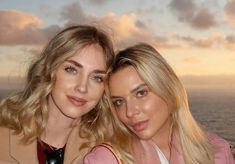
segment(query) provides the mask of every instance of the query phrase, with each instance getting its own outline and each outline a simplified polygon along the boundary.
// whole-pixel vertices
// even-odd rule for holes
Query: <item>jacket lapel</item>
[[[135,140],[133,145],[134,155],[135,159],[137,160],[137,164],[159,164],[161,163],[157,153],[151,141],[141,140],[140,141],[136,140]],[[171,155],[170,164],[182,164],[186,163],[184,161],[182,152],[180,142],[177,136],[175,135],[173,135],[172,140]]]
[[[141,140],[135,139],[137,140],[134,140],[133,144],[134,158],[136,159],[136,163],[139,164],[160,164],[160,161],[158,157],[157,153],[154,148],[150,141]]]
[[[171,149],[171,160],[170,158],[171,164],[185,164],[183,157],[182,150],[178,136],[177,136],[174,134],[173,133],[171,145],[172,146]]]
[[[37,152],[36,141],[35,141],[32,143],[26,145],[21,143],[21,141],[22,135],[14,135],[12,130],[10,133],[10,153],[13,158],[20,163],[28,163],[37,164],[38,162],[37,156]]]
[[[85,142],[85,139],[82,139],[79,135],[79,126],[75,126],[77,127],[74,127],[68,139],[65,150],[64,159],[64,164],[69,164],[74,163],[79,164],[77,163],[82,163],[83,158],[85,154],[89,150],[85,149],[82,149],[82,151],[79,150],[79,148],[81,145],[81,144]]]

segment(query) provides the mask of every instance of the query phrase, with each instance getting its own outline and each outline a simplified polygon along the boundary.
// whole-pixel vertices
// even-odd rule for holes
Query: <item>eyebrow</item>
[[[136,87],[130,91],[131,94],[135,92],[144,86],[148,86],[144,83],[139,84],[137,87]],[[121,96],[111,96],[112,99],[116,99],[123,98]]]
[[[73,60],[64,60],[80,68],[84,68],[82,67],[84,66],[79,63]],[[102,74],[106,74],[106,71],[104,70],[95,69],[93,72],[95,73]]]
[[[144,83],[139,84],[137,87],[136,87],[130,91],[130,93],[134,93],[135,92],[144,86],[146,86],[146,84]]]

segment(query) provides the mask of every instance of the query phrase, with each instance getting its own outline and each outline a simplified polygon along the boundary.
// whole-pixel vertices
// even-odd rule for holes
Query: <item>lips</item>
[[[80,107],[80,106],[84,106],[87,102],[87,100],[80,98],[79,98],[72,96],[67,96],[70,102],[74,105]]]
[[[141,121],[136,123],[132,125],[132,127],[134,130],[140,132],[138,131],[142,131],[146,129],[148,125],[148,120],[144,121]]]

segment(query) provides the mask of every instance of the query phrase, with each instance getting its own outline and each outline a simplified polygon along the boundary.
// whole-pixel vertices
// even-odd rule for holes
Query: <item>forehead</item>
[[[86,46],[85,47],[75,52],[74,55],[67,59],[69,60],[73,60],[84,66],[95,67],[102,69],[104,69],[106,68],[106,64],[105,55],[102,48],[97,44],[94,44]]]
[[[119,95],[128,93],[135,88],[144,82],[140,77],[139,75],[133,66],[128,66],[124,68],[119,70],[110,76],[109,81],[109,88],[111,95]]]

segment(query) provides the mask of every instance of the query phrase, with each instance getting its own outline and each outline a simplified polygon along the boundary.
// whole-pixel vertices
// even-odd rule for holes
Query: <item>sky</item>
[[[183,76],[235,76],[235,0],[68,0],[64,1],[46,0],[0,0],[0,77],[24,75],[28,65],[54,35],[62,29],[68,26],[76,24],[90,24],[99,26],[105,29],[112,39],[117,51],[131,45],[141,42],[147,42],[157,49],[171,65],[178,75]]]

